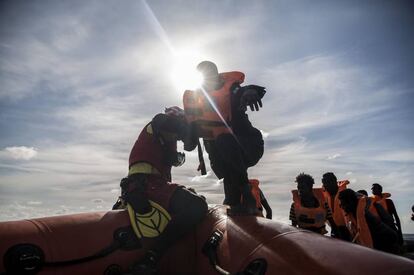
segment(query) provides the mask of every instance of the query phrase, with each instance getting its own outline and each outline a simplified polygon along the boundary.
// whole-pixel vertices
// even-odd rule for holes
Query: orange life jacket
[[[231,128],[228,127],[231,125],[231,93],[230,88],[235,83],[243,84],[244,78],[244,74],[240,72],[235,71],[233,72],[220,73],[220,77],[225,81],[223,87],[218,90],[207,92],[200,89],[194,91],[188,90],[184,91],[183,102],[186,119],[188,123],[194,123],[198,126],[199,136],[209,140],[214,140],[219,135],[225,133],[232,133]]]
[[[319,206],[315,208],[308,208],[302,206],[300,196],[299,198],[298,190],[292,190],[293,199],[295,211],[296,220],[299,227],[304,228],[317,228],[324,227],[327,215],[327,211],[324,206],[325,202],[325,198],[323,194],[323,190],[320,188],[316,188],[312,190],[315,197],[316,197],[319,203]]]
[[[373,202],[370,198],[366,197],[359,197],[358,202],[356,214],[356,218],[351,214],[346,214],[345,219],[346,225],[349,231],[354,242],[367,247],[373,248],[373,242],[371,234],[365,216],[365,210],[367,203],[371,200],[369,208],[369,211],[376,216],[378,216],[378,214],[374,206],[373,207]]]
[[[332,199],[331,195],[326,191],[324,191],[324,195],[329,206],[332,212],[333,219],[336,225],[339,226],[345,226],[345,221],[344,217],[345,213],[344,212],[340,206],[340,201],[338,197],[339,193],[347,188],[348,183],[350,182],[348,180],[344,180],[342,181],[338,181],[338,190],[333,200]]]
[[[387,198],[391,197],[391,194],[389,193],[382,193],[382,195],[381,196],[375,195],[371,196],[373,202],[381,204],[382,207],[389,213],[386,201]]]
[[[256,201],[256,207],[260,210],[264,209],[263,208],[261,202],[260,195],[259,180],[255,179],[249,179],[249,183],[251,187],[251,192]]]

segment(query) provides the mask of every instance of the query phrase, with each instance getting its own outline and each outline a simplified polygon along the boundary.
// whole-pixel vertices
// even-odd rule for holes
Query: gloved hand
[[[249,86],[242,87],[243,90],[243,94],[241,95],[240,104],[240,108],[243,112],[247,110],[247,106],[249,106],[251,110],[252,111],[256,110],[257,111],[259,110],[259,106],[262,107],[262,103],[261,99],[264,95],[266,93],[265,88],[260,86],[254,85],[247,85]]]

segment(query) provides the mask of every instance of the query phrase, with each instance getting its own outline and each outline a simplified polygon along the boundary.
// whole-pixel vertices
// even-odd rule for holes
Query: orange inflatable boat
[[[159,274],[199,274],[203,275],[224,274],[252,275],[271,274],[400,274],[414,274],[414,262],[408,259],[388,254],[295,228],[285,224],[259,217],[249,216],[228,217],[224,205],[210,206],[208,215],[194,231],[168,250],[161,260],[159,267]],[[58,275],[73,274],[119,275],[127,272],[129,266],[143,255],[145,244],[138,240],[131,229],[127,211],[115,211],[69,215],[0,223],[0,274],[54,274]]]

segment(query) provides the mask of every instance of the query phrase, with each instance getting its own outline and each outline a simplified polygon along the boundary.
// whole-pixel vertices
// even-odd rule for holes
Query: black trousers
[[[165,229],[155,240],[150,249],[160,256],[164,253],[166,249],[172,245],[179,239],[193,230],[197,224],[201,222],[207,213],[208,207],[206,201],[200,196],[190,191],[183,186],[178,186],[174,191],[169,200],[169,204],[167,210],[171,216],[171,219]],[[125,198],[138,213],[145,213],[149,211],[150,207],[146,193],[147,187],[147,175],[143,174],[134,174],[136,175],[129,176],[130,182],[134,186],[133,190],[129,192],[125,191]],[[160,203],[156,198],[150,198],[157,203]],[[124,185],[123,189],[128,189],[128,187]]]
[[[262,136],[258,130],[254,135],[238,136],[230,134],[223,134],[219,136],[213,141],[205,141],[204,143],[209,156],[211,168],[219,179],[223,178],[224,184],[224,191],[225,197],[224,204],[232,206],[241,204],[241,195],[243,195],[243,203],[251,206],[255,206],[255,200],[250,191],[250,186],[248,183],[248,178],[247,169],[253,166],[259,161],[263,154],[264,148],[264,144]]]
[[[157,239],[152,250],[154,250],[158,255],[162,255],[166,249],[172,245],[181,238],[195,229],[196,225],[201,222],[207,213],[208,207],[206,202],[204,199],[185,188],[178,187],[171,198],[169,208],[168,206],[168,211],[172,217],[171,221],[170,221],[162,234]]]

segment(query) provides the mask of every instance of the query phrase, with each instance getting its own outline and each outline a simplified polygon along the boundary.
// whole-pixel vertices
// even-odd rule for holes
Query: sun
[[[193,49],[185,49],[178,51],[174,54],[174,61],[173,67],[171,73],[171,79],[176,89],[181,92],[185,90],[190,90],[195,89],[201,86],[203,80],[201,75],[196,69],[197,64],[203,61],[201,53]]]

